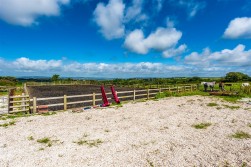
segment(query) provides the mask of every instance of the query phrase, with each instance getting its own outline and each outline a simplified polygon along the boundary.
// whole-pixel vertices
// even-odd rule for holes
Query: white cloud
[[[229,23],[228,27],[225,31],[223,37],[232,39],[243,38],[251,38],[251,18],[245,17],[241,17],[243,18],[236,18]]]
[[[164,58],[169,58],[181,55],[182,54],[186,51],[187,47],[184,43],[183,45],[181,45],[177,48],[171,48],[167,50],[165,50],[162,54]]]
[[[100,30],[104,37],[108,39],[114,39],[123,37],[124,35],[125,28],[123,24],[124,13],[125,5],[124,5],[122,0],[110,0],[106,7],[104,3],[99,3],[96,8],[94,12],[94,19],[97,25],[100,26],[101,30]]]
[[[195,16],[198,12],[198,11],[203,9],[207,6],[206,5],[205,1],[189,0],[170,0],[173,4],[178,5],[182,7],[186,8],[189,18],[191,18]]]
[[[251,49],[249,50],[245,50],[245,46],[240,44],[237,46],[232,50],[228,49],[224,49],[221,51],[215,52],[211,52],[208,48],[204,49],[204,50],[202,53],[194,52],[189,55],[185,57],[185,61],[188,65],[189,64],[200,66],[207,66],[205,67],[214,66],[230,66],[235,67],[233,66],[243,67],[241,66],[251,67]]]
[[[142,14],[142,7],[144,0],[133,0],[133,2],[132,6],[128,7],[126,11],[126,13],[124,18],[124,22],[129,22],[133,20],[136,22],[144,21],[148,19],[148,16],[146,14]]]
[[[147,54],[151,49],[159,51],[163,51],[172,48],[177,44],[180,39],[182,35],[182,33],[174,28],[166,27],[168,28],[159,27],[156,31],[152,33],[146,38],[145,38],[142,30],[137,29],[132,32],[128,34],[125,40],[124,46],[131,51],[140,54]]]
[[[28,26],[33,24],[36,23],[36,19],[40,16],[58,16],[60,13],[60,5],[64,5],[68,4],[70,0],[0,0],[0,19],[12,24],[24,26]]]
[[[16,59],[13,63],[14,66],[17,70],[22,71],[28,71],[32,72],[37,71],[52,71],[62,67],[62,61],[60,60],[48,60],[50,61],[44,60],[31,60],[27,58],[23,57],[20,58]]]

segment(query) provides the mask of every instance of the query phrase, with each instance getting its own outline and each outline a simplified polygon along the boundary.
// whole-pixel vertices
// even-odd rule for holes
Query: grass
[[[248,123],[248,127],[250,127],[251,129],[251,122],[249,125]]]
[[[0,120],[14,119],[17,118],[24,117],[28,117],[33,115],[35,114],[27,114],[21,113],[18,113],[14,114],[4,114],[0,116]]]
[[[235,109],[239,109],[241,107],[239,106],[235,106],[223,105],[226,109],[227,108],[234,110]]]
[[[245,132],[241,131],[238,131],[234,134],[230,136],[237,139],[246,139],[251,138],[251,135]]]
[[[94,147],[95,146],[96,147],[101,144],[103,143],[103,141],[99,139],[93,140],[88,140],[80,139],[77,141],[72,142],[75,143],[79,145],[86,145],[90,147]]]
[[[47,137],[43,137],[45,138],[39,139],[37,141],[38,143],[45,144],[49,147],[51,147],[53,142],[57,142],[59,140],[51,140],[51,139]]]
[[[44,116],[48,116],[57,114],[57,113],[53,111],[54,112],[49,112],[43,113],[40,115]]]
[[[154,167],[153,161],[152,163],[149,159],[147,159],[147,163],[148,163],[150,167]]]
[[[207,106],[211,107],[218,106],[218,104],[216,103],[208,103]]]
[[[33,136],[29,136],[28,139],[28,140],[32,141],[30,140],[34,140],[34,137]]]
[[[44,138],[36,140],[38,141],[36,142],[46,144],[50,142],[51,142],[50,138],[46,137]]]
[[[194,128],[199,129],[205,129],[211,125],[213,124],[209,123],[199,123],[201,124],[196,124],[192,125]]]
[[[15,125],[16,122],[15,121],[11,121],[8,123],[0,124],[0,127],[3,127],[8,128],[6,127],[11,126]]]

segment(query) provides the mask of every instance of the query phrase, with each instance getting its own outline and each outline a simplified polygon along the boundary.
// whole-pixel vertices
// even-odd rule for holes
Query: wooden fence
[[[55,104],[48,103],[47,102],[46,107],[63,106],[64,111],[65,110],[69,109],[68,105],[77,104],[82,104],[82,105],[86,107],[95,106],[100,102],[102,101],[101,94],[102,93],[91,93],[93,94],[77,95],[67,95],[56,97],[40,98],[34,97],[30,100],[28,95],[16,96],[9,96],[9,113],[24,112],[31,112],[36,113],[38,108],[39,108],[38,102],[41,101],[45,101],[56,100],[60,99],[61,103],[53,103]],[[181,86],[164,88],[139,90],[125,91],[117,92],[118,98],[122,101],[128,101],[125,99],[130,99],[134,101],[137,100],[154,98],[158,93],[165,92],[177,92],[192,91],[197,90],[197,85],[189,85],[185,86]],[[83,98],[83,100],[77,101],[67,101],[72,98]],[[110,93],[105,93],[110,96],[112,94]],[[111,96],[108,100],[112,100]],[[91,105],[87,105],[85,106],[85,104],[90,104],[91,102]],[[85,100],[85,98],[87,99],[89,100]]]

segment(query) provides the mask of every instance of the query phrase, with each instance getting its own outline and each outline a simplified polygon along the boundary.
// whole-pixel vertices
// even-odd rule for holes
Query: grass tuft
[[[192,125],[194,128],[199,129],[205,129],[211,125],[213,124],[209,123],[199,123],[201,124],[196,124]]]
[[[237,139],[244,139],[251,138],[251,135],[245,132],[241,131],[238,131],[234,134],[230,136]]]
[[[207,106],[211,107],[218,106],[218,104],[216,103],[208,103]]]

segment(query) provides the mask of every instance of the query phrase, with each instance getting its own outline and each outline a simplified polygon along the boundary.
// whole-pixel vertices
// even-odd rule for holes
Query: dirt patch
[[[164,166],[223,166],[227,164],[230,166],[251,166],[251,138],[237,139],[230,136],[239,131],[251,134],[251,128],[248,126],[251,122],[251,116],[250,105],[244,104],[231,104],[212,97],[190,96],[192,97],[176,97],[168,98],[157,101],[152,101],[124,104],[123,107],[95,109],[87,110],[81,113],[62,112],[55,115],[47,116],[37,116],[16,119],[15,125],[4,128],[0,128],[0,166],[6,167],[27,166],[25,167],[42,166]],[[194,125],[202,123],[211,123],[208,127],[201,129],[196,129]],[[240,108],[232,109],[223,105],[234,106],[240,106]],[[216,103],[218,106],[208,106],[207,103]],[[9,120],[2,120],[2,123]],[[42,140],[47,142],[37,142]]]

